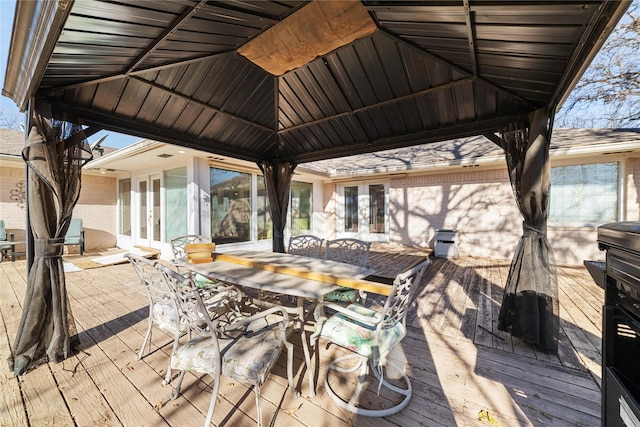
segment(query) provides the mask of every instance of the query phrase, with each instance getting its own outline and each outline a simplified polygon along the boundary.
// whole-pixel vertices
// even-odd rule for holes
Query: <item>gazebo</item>
[[[54,360],[65,356],[69,348],[70,311],[66,304],[58,238],[64,236],[76,197],[71,181],[80,179],[67,165],[82,165],[81,140],[105,129],[256,162],[264,172],[274,230],[273,251],[284,251],[283,235],[292,173],[299,163],[481,134],[504,149],[516,200],[523,216],[523,236],[514,256],[500,318],[501,327],[553,353],[557,348],[557,287],[553,257],[546,238],[546,211],[549,183],[548,149],[555,114],[631,2],[626,0],[488,1],[474,0],[374,1],[152,1],[17,1],[10,53],[3,93],[28,112],[30,135],[24,155],[29,167],[30,256],[32,260],[27,300],[12,361],[16,375],[24,372],[32,362],[45,355]],[[41,327],[34,327],[42,318],[53,319]]]

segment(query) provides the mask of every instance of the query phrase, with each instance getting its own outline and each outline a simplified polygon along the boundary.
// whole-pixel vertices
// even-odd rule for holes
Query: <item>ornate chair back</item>
[[[328,240],[325,247],[325,259],[346,263],[363,267],[369,267],[369,252],[371,243],[357,239],[349,238],[339,238],[341,239]]]
[[[187,244],[192,243],[211,243],[211,238],[206,236],[193,234],[186,235],[180,236],[170,240],[171,245],[174,257],[174,262],[186,256],[184,250]]]
[[[321,250],[324,239],[311,235],[299,235],[297,236],[291,236],[289,242],[288,250],[287,253],[314,258],[321,258]]]

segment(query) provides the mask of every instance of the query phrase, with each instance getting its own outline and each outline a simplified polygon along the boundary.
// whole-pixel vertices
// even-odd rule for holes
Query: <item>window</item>
[[[251,211],[251,175],[247,173],[211,168],[210,173],[211,219],[211,226],[212,240],[216,243],[246,242],[251,239],[250,227]]]
[[[164,172],[164,176],[165,190],[166,218],[170,218],[170,221],[165,221],[165,237],[167,241],[179,236],[186,235],[188,230],[187,221],[188,217],[187,204],[188,200],[187,195],[187,186],[186,167],[182,167]]]
[[[619,200],[618,188],[618,163],[600,163],[551,168],[551,181],[549,221],[562,224],[599,224],[617,221]]]
[[[119,180],[118,187],[118,196],[119,234],[126,236],[131,236],[131,180],[129,179]]]
[[[310,183],[298,182],[292,181],[291,186],[291,234],[295,236],[296,235],[309,233],[312,228],[312,184]]]
[[[359,210],[358,205],[358,186],[349,186],[344,188],[344,232],[358,232],[359,222],[358,214]]]
[[[266,188],[264,178],[261,174],[257,178],[257,218],[258,240],[272,239],[272,221],[270,216],[268,198],[266,192]]]

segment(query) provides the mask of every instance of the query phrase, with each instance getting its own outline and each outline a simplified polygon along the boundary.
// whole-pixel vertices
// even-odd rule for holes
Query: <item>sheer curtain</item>
[[[272,244],[273,252],[285,253],[284,236],[284,230],[286,223],[286,218],[289,202],[289,196],[291,181],[296,164],[294,163],[274,161],[264,161],[258,164],[264,176],[267,193],[269,201],[269,208],[273,225],[273,242]]]
[[[550,137],[548,128],[549,116],[547,110],[539,110],[531,114],[529,128],[523,124],[514,124],[502,132],[502,137],[510,179],[516,201],[523,218],[523,233],[516,247],[508,275],[505,292],[500,311],[498,328],[531,343],[546,353],[558,353],[559,317],[558,286],[555,260],[547,238],[547,223],[549,203],[550,177],[549,152]]]
[[[76,332],[74,320],[67,296],[62,258],[64,237],[69,226],[73,209],[80,195],[82,166],[93,157],[81,126],[45,118],[39,115],[34,118],[35,126],[31,128],[26,145],[22,154],[27,166],[29,199],[28,206],[30,224],[34,239],[34,261],[29,273],[22,315],[12,353],[9,358],[9,367],[15,375],[20,375],[41,362],[52,361],[57,362],[68,357],[71,349],[71,338]]]

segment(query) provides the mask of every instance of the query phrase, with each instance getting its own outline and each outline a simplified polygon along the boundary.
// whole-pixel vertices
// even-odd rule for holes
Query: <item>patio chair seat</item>
[[[152,309],[153,321],[160,329],[165,330],[172,333],[176,333],[176,326],[179,321],[179,315],[174,302],[169,297],[155,302]],[[184,326],[180,330],[185,331]]]
[[[263,384],[279,357],[284,345],[277,328],[259,330],[257,327],[258,332],[246,333],[238,338],[228,337],[218,338],[221,356],[221,374],[248,384]],[[185,345],[180,347],[171,358],[171,368],[178,370],[187,370],[215,376],[216,372],[215,354],[218,350],[211,336],[200,336],[189,341]]]
[[[384,357],[406,334],[405,326],[399,322],[387,328],[382,328],[379,333],[378,342],[376,344],[376,331],[377,327],[375,324],[359,322],[340,313],[338,313],[325,321],[321,329],[321,337],[327,339],[340,346],[366,357],[370,358],[374,357],[374,349],[377,345],[380,357]],[[358,314],[372,319],[380,313],[359,304],[351,304],[345,309]]]
[[[351,303],[355,302],[358,296],[358,292],[351,288],[346,287],[342,287],[334,291],[328,293],[324,295],[323,299],[326,301],[336,302]]]

